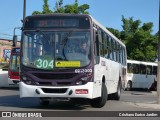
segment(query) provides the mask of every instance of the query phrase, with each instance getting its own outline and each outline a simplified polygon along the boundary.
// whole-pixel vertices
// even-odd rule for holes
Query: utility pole
[[[26,0],[24,0],[23,9],[23,21],[25,19],[26,15]]]
[[[157,103],[160,104],[160,0],[159,2],[159,26],[158,39],[158,73],[157,86]]]

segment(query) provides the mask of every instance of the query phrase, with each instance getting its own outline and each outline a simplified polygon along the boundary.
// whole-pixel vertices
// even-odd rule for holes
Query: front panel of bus
[[[23,28],[22,38],[22,42],[21,67],[21,82],[23,85],[34,86],[41,86],[41,90],[45,93],[52,93],[52,91],[45,87],[56,87],[60,88],[64,86],[79,86],[87,84],[89,82],[93,82],[93,63],[92,56],[93,58],[91,35],[91,28],[90,30],[91,24],[89,16],[51,16],[53,15],[47,16],[33,16],[26,18]],[[62,89],[58,92],[66,93]],[[83,89],[82,92],[86,92]]]

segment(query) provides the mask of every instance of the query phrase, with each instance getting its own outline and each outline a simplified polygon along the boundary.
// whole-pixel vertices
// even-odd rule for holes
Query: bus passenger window
[[[131,63],[127,63],[127,67],[128,73],[133,73],[132,63],[131,65]]]
[[[112,44],[112,40],[109,36],[109,56],[110,60],[113,60],[113,55]]]
[[[140,64],[140,73],[142,74],[146,74],[146,65]]]
[[[103,39],[104,43],[104,57],[107,58],[108,58],[108,48],[107,39],[107,35],[105,34],[103,34],[104,38],[103,37],[104,41]]]
[[[153,75],[157,75],[157,66],[153,66]]]
[[[116,46],[116,42],[114,40],[113,42],[113,55],[114,61],[118,61],[117,60],[116,56],[117,57],[116,53],[117,54]]]
[[[137,64],[132,64],[133,70],[134,75],[135,74],[139,74],[139,65]]]
[[[148,75],[152,75],[152,66],[147,65],[147,66],[146,70]]]

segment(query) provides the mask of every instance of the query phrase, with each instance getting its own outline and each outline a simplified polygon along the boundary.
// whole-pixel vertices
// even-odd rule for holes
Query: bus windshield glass
[[[10,70],[13,72],[19,72],[20,58],[20,56],[15,54],[16,55],[11,55],[11,58],[10,61],[11,59],[10,64]]]
[[[86,31],[85,32],[75,31],[68,31],[64,32],[54,31],[55,32],[47,31],[25,31],[23,34],[23,52],[22,61],[23,65],[34,68],[41,69],[45,69],[50,70],[60,68],[74,68],[87,66],[90,62],[91,58],[91,47],[90,32]]]

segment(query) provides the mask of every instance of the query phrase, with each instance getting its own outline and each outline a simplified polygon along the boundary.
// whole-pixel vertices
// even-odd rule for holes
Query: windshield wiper
[[[68,39],[72,34],[73,30],[71,30],[65,37],[62,41],[63,47],[62,49],[64,58],[66,59],[64,60],[67,60],[65,54],[64,49],[68,40]]]

